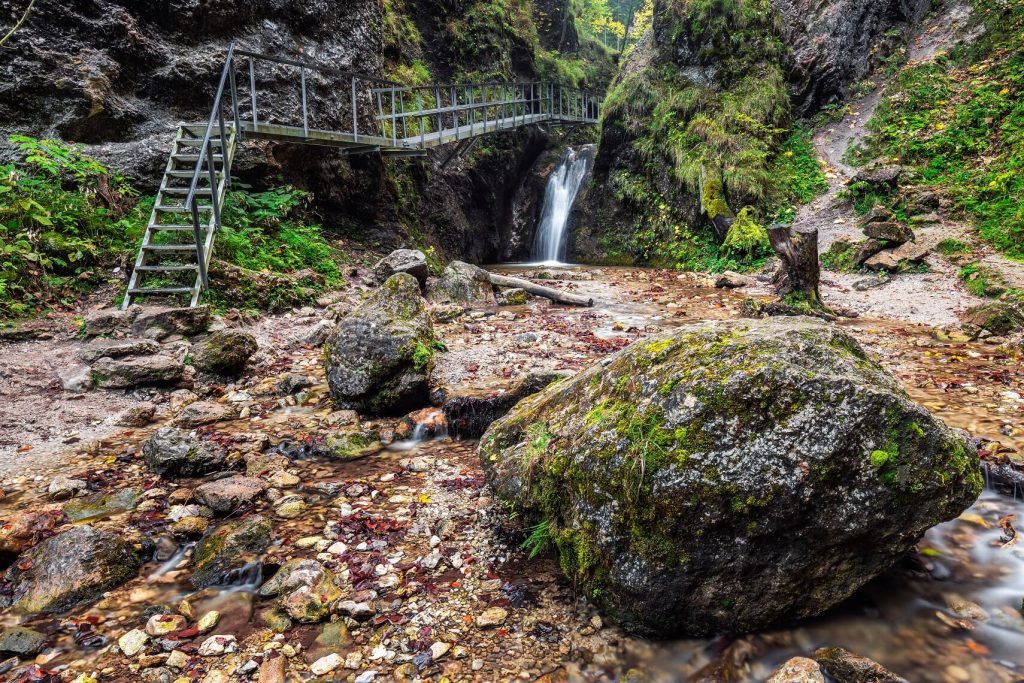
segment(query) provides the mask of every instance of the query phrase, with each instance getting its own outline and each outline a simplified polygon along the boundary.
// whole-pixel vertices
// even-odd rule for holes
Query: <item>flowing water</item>
[[[546,189],[540,220],[538,224],[531,255],[534,261],[552,265],[560,263],[565,259],[567,240],[567,231],[571,210],[589,172],[594,153],[594,145],[585,145],[578,148],[567,148],[558,166],[550,175]]]

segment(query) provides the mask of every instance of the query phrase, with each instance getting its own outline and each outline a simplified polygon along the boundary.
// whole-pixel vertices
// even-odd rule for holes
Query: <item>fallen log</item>
[[[594,303],[592,298],[561,291],[535,284],[527,280],[499,275],[488,272],[488,276],[492,285],[511,288],[520,288],[533,295],[547,298],[556,303],[587,307],[592,307]]]

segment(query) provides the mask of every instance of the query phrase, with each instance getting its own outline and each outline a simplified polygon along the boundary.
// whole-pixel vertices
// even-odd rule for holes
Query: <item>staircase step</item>
[[[189,162],[193,164],[197,163],[199,160],[199,154],[191,154],[175,153],[170,156],[173,160],[178,161]],[[223,158],[221,154],[217,153],[215,154],[210,154],[206,155],[206,159],[211,159],[215,162],[222,162]]]
[[[191,209],[183,205],[168,205],[160,204],[154,206],[154,209],[159,212],[170,213],[191,213]],[[197,205],[199,212],[212,211],[212,206],[208,205]]]
[[[194,168],[190,170],[173,170],[165,172],[165,176],[177,178],[193,179],[195,172]],[[208,180],[208,172],[204,172],[200,174],[200,181]],[[219,169],[215,172],[219,179],[223,175]]]
[[[185,145],[191,147],[200,147],[204,139],[199,137],[191,138],[183,138],[179,137],[174,141],[180,145]],[[222,142],[219,136],[219,131],[209,141],[211,146],[216,147],[222,147]]]
[[[156,231],[179,232],[193,232],[195,227],[191,224],[150,224],[149,226],[150,230]],[[201,223],[200,228],[201,232],[206,230],[208,226],[204,223]]]
[[[151,244],[142,246],[142,250],[155,251],[190,251],[195,252],[196,248],[195,243],[189,244],[179,244],[157,245]]]
[[[166,288],[154,288],[150,289],[142,288],[127,289],[127,293],[131,295],[164,294],[186,293],[190,293],[194,290],[190,287],[170,287]]]
[[[190,189],[189,187],[164,187],[161,191],[162,193],[177,196],[188,196]],[[212,189],[208,187],[197,187],[195,192],[198,197],[208,197],[212,196]]]
[[[198,265],[143,265],[135,268],[136,271],[153,272],[173,272],[196,271],[198,270]]]

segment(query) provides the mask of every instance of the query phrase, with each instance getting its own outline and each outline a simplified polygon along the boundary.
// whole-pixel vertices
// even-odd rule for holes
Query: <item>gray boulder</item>
[[[176,358],[163,355],[148,356],[120,358],[103,357],[92,365],[92,376],[98,386],[107,389],[121,389],[147,385],[164,385],[180,383],[185,377],[185,365]]]
[[[233,405],[212,401],[196,401],[186,406],[175,419],[175,424],[182,427],[191,428],[228,420],[235,419],[238,414]]]
[[[143,444],[143,455],[148,468],[162,477],[193,477],[211,473],[223,469],[225,462],[225,453],[211,443],[201,441],[186,431],[170,427],[160,429]]]
[[[265,490],[266,486],[262,480],[258,478],[239,475],[234,475],[225,478],[205,483],[197,487],[194,491],[196,501],[212,509],[218,513],[225,514],[233,511],[241,505],[249,502],[256,498]]]
[[[378,283],[383,284],[388,278],[397,273],[408,273],[417,279],[421,288],[425,287],[429,273],[429,269],[425,256],[422,251],[411,249],[397,249],[376,263],[374,267],[374,276]]]
[[[889,221],[867,223],[863,228],[863,231],[866,236],[874,239],[901,244],[907,242],[911,242],[915,240],[914,232],[907,226],[897,222]]]
[[[184,308],[162,307],[146,307],[132,320],[131,331],[134,336],[161,341],[170,337],[190,337],[208,331],[212,318],[208,305]]]
[[[987,302],[970,308],[962,315],[965,331],[974,338],[985,336],[1004,336],[1024,329],[1024,305],[1011,300]]]
[[[215,333],[194,348],[193,353],[193,365],[198,369],[215,374],[226,375],[237,375],[243,370],[248,360],[259,348],[255,338],[252,334],[237,330],[224,330]]]
[[[259,561],[261,555],[270,544],[271,522],[263,516],[254,515],[245,519],[225,524],[206,536],[197,543],[193,556],[193,573],[190,579],[191,584],[198,589],[226,581],[231,574],[242,570],[247,566]]]
[[[928,528],[956,516],[975,500],[983,485],[978,460],[960,437],[908,398],[898,381],[869,358],[853,338],[837,327],[806,317],[709,323],[688,325],[670,334],[635,344],[604,361],[521,402],[486,431],[478,451],[484,472],[497,497],[528,522],[547,521],[564,570],[612,616],[633,632],[658,636],[753,631],[780,621],[817,615],[845,599],[908,552]]]
[[[362,304],[340,320],[325,346],[325,357],[327,380],[332,397],[337,407],[373,414],[403,414],[427,404],[429,396],[428,381],[432,366],[433,329],[415,278],[409,274],[401,273],[391,277]]]
[[[496,302],[493,286],[486,271],[474,265],[458,261],[453,261],[444,270],[441,277],[428,293],[431,300],[437,302],[446,302],[493,306]]]
[[[19,655],[27,658],[35,655],[42,649],[47,637],[42,633],[33,629],[20,626],[11,626],[0,631],[0,653]]]
[[[84,363],[92,363],[104,357],[117,358],[128,356],[151,355],[159,352],[161,345],[150,339],[120,339],[102,338],[93,340],[79,350],[79,356]]]
[[[139,569],[140,561],[133,548],[115,534],[85,525],[74,527],[46,540],[22,554],[6,573],[5,578],[12,592],[3,599],[15,610],[24,613],[46,613],[61,612],[98,598],[102,593],[123,583],[134,576]]]

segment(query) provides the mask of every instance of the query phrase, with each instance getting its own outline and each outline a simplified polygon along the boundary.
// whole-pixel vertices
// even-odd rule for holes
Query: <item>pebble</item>
[[[120,637],[117,642],[119,647],[124,654],[129,657],[133,657],[144,649],[150,637],[143,631],[139,629],[133,629]]]
[[[342,659],[340,655],[336,653],[332,653],[317,660],[310,666],[310,671],[319,676],[324,675],[334,670],[342,663]]]
[[[363,655],[357,651],[354,652],[350,652],[346,657],[345,662],[345,668],[352,670],[356,670],[362,667]]]
[[[196,626],[200,633],[205,633],[213,629],[219,621],[221,614],[216,610],[211,610],[202,616],[197,623]]]
[[[172,668],[179,669],[183,669],[187,664],[189,659],[188,655],[180,650],[173,650],[168,657],[166,661],[166,665]]]
[[[198,652],[199,656],[213,656],[236,651],[237,647],[236,639],[234,635],[213,635],[204,640],[200,646]]]
[[[498,607],[492,607],[485,610],[477,616],[476,621],[479,628],[487,628],[496,627],[502,625],[507,618],[508,612],[504,608]]]
[[[448,653],[452,646],[448,643],[441,641],[436,641],[430,647],[430,649],[432,660],[436,661]]]
[[[184,629],[188,623],[184,616],[176,614],[163,614],[151,616],[145,627],[145,632],[151,636],[160,636]]]
[[[373,670],[369,670],[362,673],[356,678],[354,683],[369,683],[375,680],[377,672]]]

